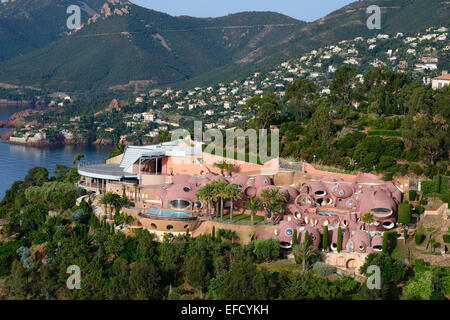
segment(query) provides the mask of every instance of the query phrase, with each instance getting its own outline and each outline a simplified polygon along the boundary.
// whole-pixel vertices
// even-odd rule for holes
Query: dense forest
[[[262,97],[257,96],[249,100],[242,111],[248,116],[242,126],[246,128],[268,128],[272,125],[278,125],[280,129],[281,144],[280,151],[282,157],[311,162],[315,161],[321,165],[335,166],[348,171],[360,171],[383,173],[386,179],[391,180],[393,176],[402,176],[408,174],[432,177],[438,174],[448,175],[450,99],[450,86],[434,91],[431,86],[412,81],[406,74],[382,68],[376,68],[367,72],[361,80],[356,78],[357,70],[346,65],[336,70],[330,87],[331,95],[321,98],[313,82],[306,79],[297,80],[287,86],[284,101],[280,100],[275,94],[267,93]]]

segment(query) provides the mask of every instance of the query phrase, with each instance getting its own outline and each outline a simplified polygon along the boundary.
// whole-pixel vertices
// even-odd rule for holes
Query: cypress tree
[[[309,244],[310,244],[310,240],[308,231],[305,231],[304,236],[304,242],[308,243]]]
[[[213,226],[212,229],[211,237],[212,241],[215,241],[215,226]]]
[[[323,228],[323,232],[322,247],[325,250],[327,250],[328,246],[328,226],[324,226]]]
[[[190,232],[188,227],[186,230],[186,237],[190,237]]]
[[[388,245],[388,240],[389,234],[388,232],[384,232],[383,236],[382,245],[382,251],[383,253],[387,253]]]
[[[297,229],[294,229],[292,237],[292,247],[298,244],[298,242]]]
[[[340,252],[342,251],[342,231],[341,227],[338,227],[337,242],[337,251]]]

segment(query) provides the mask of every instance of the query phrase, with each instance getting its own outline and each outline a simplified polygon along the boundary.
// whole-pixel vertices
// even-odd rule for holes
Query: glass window
[[[288,236],[292,236],[293,234],[293,229],[289,228],[287,230],[286,228],[285,234]]]
[[[354,202],[354,200],[353,199],[349,199],[346,203],[347,206],[351,206]]]
[[[184,186],[183,190],[186,192],[190,192],[191,190],[191,188],[186,186],[185,188]]]
[[[336,192],[339,186],[337,185],[336,185],[332,188],[332,192]]]
[[[175,200],[171,200],[169,203],[170,207],[173,209],[181,210],[186,209],[189,207],[190,207],[191,203],[189,201],[181,199],[177,199]]]
[[[351,242],[350,240],[347,244],[347,249],[348,251],[352,251],[354,247],[352,240]]]

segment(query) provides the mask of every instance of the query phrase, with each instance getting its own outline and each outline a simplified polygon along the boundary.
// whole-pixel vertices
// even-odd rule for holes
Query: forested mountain
[[[47,13],[40,13],[52,4],[52,0],[38,0],[34,13],[44,21],[44,16],[52,22],[38,24],[47,31],[38,36],[30,35],[22,36],[47,45],[24,55],[0,63],[0,82],[12,84],[29,85],[51,91],[68,91],[118,89],[127,89],[178,83],[184,86],[211,83],[232,79],[271,66],[285,59],[297,56],[308,50],[345,39],[384,33],[413,32],[437,25],[448,25],[450,4],[441,0],[369,0],[355,2],[321,19],[309,24],[273,12],[247,12],[216,18],[175,17],[159,12],[143,8],[123,0],[109,0],[101,6],[98,0],[78,1],[85,8],[101,8],[99,14],[95,15],[78,31],[61,38],[66,24],[66,3],[60,3]],[[28,1],[18,0],[1,5],[1,27],[13,18],[33,24],[27,13],[21,18],[21,9],[17,6]],[[365,10],[374,3],[382,8],[382,30],[369,30],[366,25],[368,15]],[[23,40],[23,49],[18,50],[21,42],[10,37],[7,48],[0,56],[9,57],[30,51],[39,45]],[[40,41],[38,37],[44,37],[47,41]],[[59,18],[50,19],[51,15]]]
[[[155,83],[167,83],[184,80],[241,59],[254,49],[273,41],[305,24],[296,20],[280,14],[268,12],[246,12],[213,19],[203,19],[187,17],[173,17],[169,15],[140,7],[128,2],[111,0],[102,7],[100,15],[93,18],[80,30],[51,44],[24,56],[18,57],[2,64],[0,68],[1,81],[16,83],[32,83],[38,87],[48,87],[53,89],[80,90],[95,88],[107,88],[114,85],[126,84],[130,81],[140,81],[144,84]]]
[[[17,56],[22,55],[44,46],[66,35],[69,31],[66,26],[67,15],[66,10],[71,5],[78,5],[81,10],[81,21],[84,23],[99,11],[105,0],[90,0],[86,1],[78,0],[8,0],[0,5],[0,47],[0,61],[6,60]]]

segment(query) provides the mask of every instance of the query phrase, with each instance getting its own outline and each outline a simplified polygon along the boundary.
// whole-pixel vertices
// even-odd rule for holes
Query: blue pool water
[[[325,211],[317,211],[317,214],[319,215],[330,216],[334,216],[339,214],[337,212]]]
[[[192,215],[185,212],[181,212],[173,211],[163,209],[151,208],[153,209],[148,209],[147,212],[149,214],[161,216],[172,217],[192,217]]]

